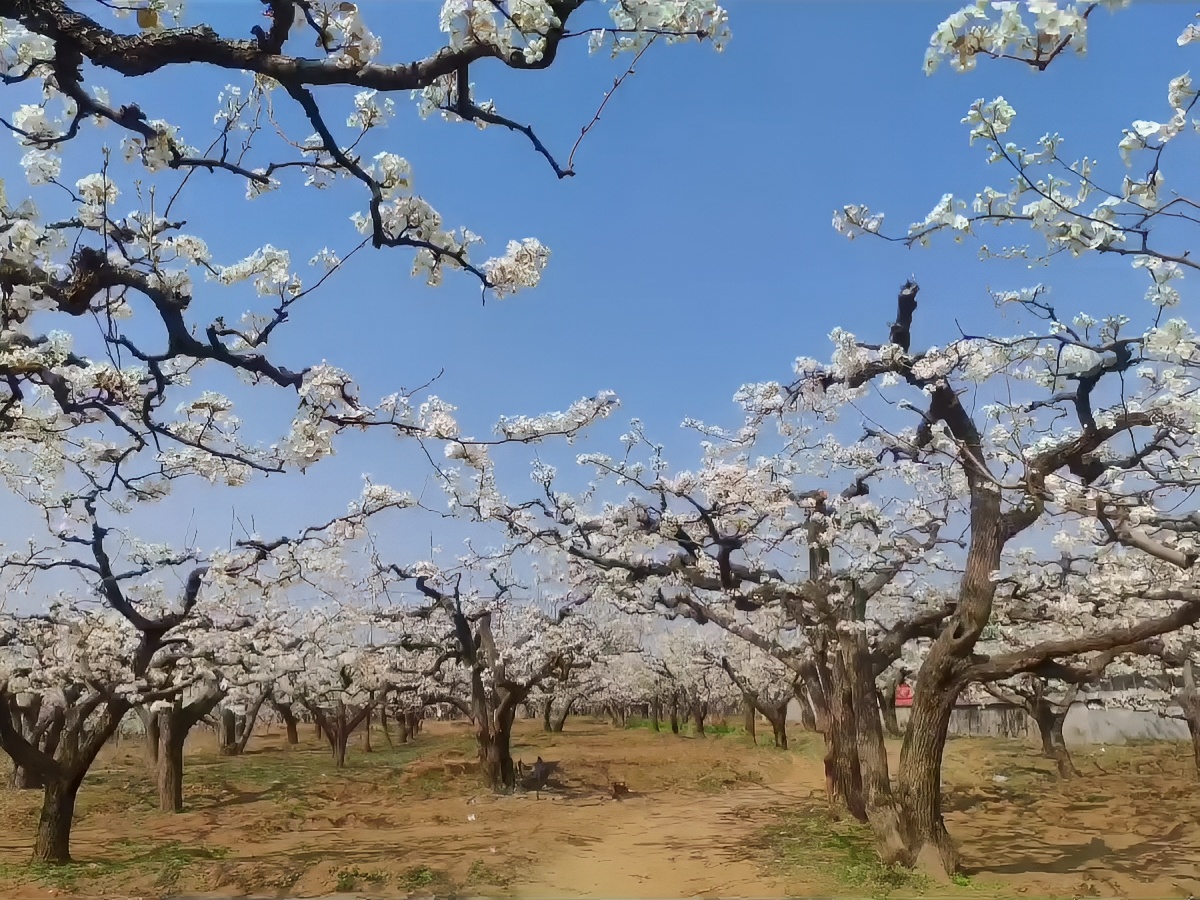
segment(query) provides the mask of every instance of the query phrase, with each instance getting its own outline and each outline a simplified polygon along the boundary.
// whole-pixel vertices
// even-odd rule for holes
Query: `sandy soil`
[[[78,862],[62,871],[31,870],[26,864],[40,797],[34,792],[0,794],[0,896],[20,900],[66,892],[85,897],[239,896],[312,897],[344,891],[371,897],[470,895],[523,897],[781,897],[787,895],[1182,898],[1200,891],[1200,807],[1185,747],[1164,744],[1095,750],[1076,759],[1085,776],[1065,783],[1026,744],[960,739],[949,744],[946,768],[948,826],[961,843],[971,877],[962,884],[887,874],[870,860],[869,839],[852,823],[830,824],[824,810],[818,739],[800,735],[789,753],[751,745],[742,737],[697,739],[576,721],[560,736],[522,729],[514,754],[529,760],[538,755],[559,765],[546,794],[497,796],[478,788],[470,736],[462,726],[436,726],[407,746],[365,754],[353,749],[348,769],[337,774],[315,741],[288,748],[277,733],[254,739],[254,752],[230,760],[216,757],[206,734],[189,751],[184,814],[158,814],[139,746],[122,745],[108,753],[83,788],[72,850]],[[631,793],[614,800],[612,782],[626,782]]]

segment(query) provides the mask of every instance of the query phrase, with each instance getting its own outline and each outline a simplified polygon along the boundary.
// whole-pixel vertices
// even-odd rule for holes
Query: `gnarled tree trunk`
[[[564,702],[559,715],[553,719],[550,730],[554,733],[562,733],[565,723],[572,711],[579,698],[576,696],[569,696]]]
[[[78,792],[83,780],[84,772],[75,775],[49,780],[45,785],[43,803],[36,831],[32,859],[34,863],[63,864],[71,862],[70,849],[71,831]]]

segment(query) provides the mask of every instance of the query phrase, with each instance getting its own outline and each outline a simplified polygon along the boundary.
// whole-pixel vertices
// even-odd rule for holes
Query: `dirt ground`
[[[563,734],[545,734],[523,722],[513,753],[529,762],[538,755],[558,765],[546,793],[497,796],[479,788],[470,733],[464,725],[433,725],[412,744],[388,750],[377,732],[371,755],[353,745],[347,770],[337,773],[308,728],[299,747],[287,747],[278,731],[258,735],[241,758],[217,758],[210,735],[202,734],[189,749],[183,814],[159,814],[140,741],[108,750],[81,791],[71,867],[34,869],[27,865],[40,793],[0,791],[0,897],[22,900],[67,894],[83,897],[316,897],[341,891],[380,899],[411,896],[608,897],[632,898],[833,896],[990,898],[1179,897],[1200,894],[1200,813],[1190,761],[1183,746],[1154,744],[1088,749],[1075,755],[1083,777],[1061,783],[1032,747],[1013,741],[958,739],[949,743],[946,766],[948,827],[961,844],[970,875],[951,881],[880,868],[861,826],[829,820],[824,808],[819,738],[797,733],[791,752],[751,746],[743,735],[695,738],[572,720]],[[630,794],[613,800],[613,781],[626,782]]]

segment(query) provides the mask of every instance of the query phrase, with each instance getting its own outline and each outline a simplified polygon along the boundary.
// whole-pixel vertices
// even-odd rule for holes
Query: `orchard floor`
[[[54,870],[27,866],[40,793],[0,791],[0,897],[13,900],[71,894],[80,897],[318,897],[340,892],[362,897],[450,896],[677,898],[803,896],[973,898],[1179,897],[1200,894],[1200,807],[1186,747],[1169,743],[1086,749],[1075,754],[1083,777],[1060,783],[1031,747],[1015,741],[952,739],[945,762],[947,825],[960,842],[970,875],[954,881],[883,869],[875,863],[868,836],[854,823],[830,823],[823,806],[823,779],[818,739],[797,732],[791,752],[751,746],[744,736],[684,737],[573,720],[563,734],[549,735],[522,723],[513,753],[529,761],[538,755],[559,764],[548,793],[496,796],[478,788],[470,732],[463,726],[433,724],[412,744],[400,747],[363,753],[355,741],[346,770],[336,773],[307,728],[300,746],[287,747],[278,732],[257,736],[242,758],[218,758],[206,733],[188,750],[184,813],[159,814],[139,742],[108,750],[81,791],[73,848],[76,864]],[[631,795],[612,800],[611,782],[625,781]]]

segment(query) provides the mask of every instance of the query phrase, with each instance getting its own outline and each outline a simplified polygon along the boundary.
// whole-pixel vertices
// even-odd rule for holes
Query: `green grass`
[[[466,880],[466,885],[490,885],[504,888],[509,886],[513,880],[513,876],[505,874],[488,866],[481,860],[477,859],[472,864],[468,872]]]
[[[130,871],[157,873],[159,887],[170,888],[175,885],[186,868],[199,861],[221,859],[228,855],[228,849],[219,847],[189,847],[174,841],[154,845],[128,840],[115,840],[111,845],[117,852],[113,855],[121,858],[107,858],[96,861],[76,861],[62,865],[39,863],[0,866],[0,880],[28,883],[35,882],[55,890],[74,891],[79,887],[80,882]]]
[[[871,833],[867,827],[855,822],[832,821],[825,812],[814,808],[809,810],[779,812],[777,821],[762,832],[763,843],[785,867],[806,874],[806,880],[817,881],[830,880],[833,887],[852,891],[855,895],[884,898],[897,891],[918,892],[929,886],[927,878],[908,869],[883,865],[879,860]]]
[[[732,736],[746,736],[746,731],[742,726],[735,725],[705,722],[705,736],[717,737]],[[653,730],[653,722],[649,719],[630,715],[626,720],[624,728],[629,729]],[[693,725],[681,723],[679,735],[697,736]],[[660,733],[671,734],[669,719],[660,719],[659,726]]]
[[[363,884],[383,884],[386,880],[386,876],[382,873],[365,871],[354,868],[339,870],[336,874],[336,889],[340,892],[354,891]]]
[[[408,889],[415,889],[423,887],[427,887],[439,880],[439,875],[427,866],[420,866],[408,870],[402,877],[402,882]]]

